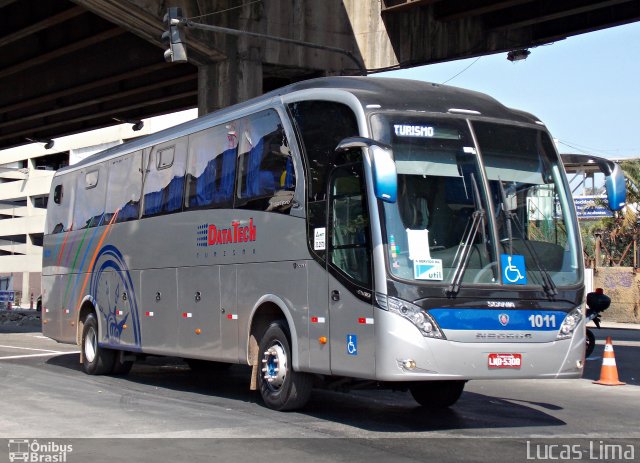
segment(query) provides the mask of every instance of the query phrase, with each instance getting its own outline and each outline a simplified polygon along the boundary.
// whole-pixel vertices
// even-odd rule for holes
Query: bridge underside
[[[187,30],[189,64],[165,64],[160,36],[164,28],[162,17],[168,4],[163,0],[0,0],[0,14],[6,21],[0,41],[0,149],[26,143],[26,138],[45,139],[111,125],[118,119],[137,119],[197,106],[202,114],[294,81],[322,75],[358,73],[354,63],[342,55],[256,39],[234,37]],[[573,35],[639,20],[640,4],[637,0],[327,0],[286,0],[254,2],[233,0],[174,0],[171,5],[180,5],[188,18],[218,12],[201,18],[202,22],[341,48],[352,52],[369,70],[421,65],[554,42]]]

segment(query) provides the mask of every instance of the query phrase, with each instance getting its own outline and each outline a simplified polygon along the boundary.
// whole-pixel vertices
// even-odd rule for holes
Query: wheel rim
[[[87,333],[84,344],[84,352],[86,360],[90,363],[92,363],[96,357],[97,347],[97,338],[95,330],[92,328],[90,328]]]
[[[269,388],[275,391],[279,390],[285,382],[287,369],[287,358],[285,350],[281,343],[276,340],[273,345],[264,352],[262,361],[263,365],[262,371],[264,380]]]

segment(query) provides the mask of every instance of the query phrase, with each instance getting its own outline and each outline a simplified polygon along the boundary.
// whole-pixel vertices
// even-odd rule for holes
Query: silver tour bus
[[[49,198],[43,258],[43,333],[58,341],[80,345],[82,368],[87,374],[125,374],[140,355],[182,356],[192,368],[217,368],[236,363],[253,367],[249,387],[259,390],[266,406],[279,410],[299,408],[307,402],[313,385],[372,386],[409,390],[418,403],[433,409],[454,404],[468,379],[577,378],[583,373],[585,343],[583,266],[579,231],[565,171],[546,128],[533,115],[510,109],[480,93],[421,82],[393,79],[336,77],[298,83],[173,128],[104,151],[56,173]],[[610,205],[622,207],[624,188],[619,171],[610,171]]]

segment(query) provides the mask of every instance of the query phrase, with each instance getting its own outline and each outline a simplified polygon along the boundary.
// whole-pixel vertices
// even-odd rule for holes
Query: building
[[[53,176],[57,169],[75,163],[95,153],[138,137],[153,133],[196,117],[197,110],[189,110],[147,119],[139,130],[134,130],[134,123],[125,123],[97,130],[55,139],[52,147],[49,139],[0,151],[0,279],[8,289],[16,290],[16,305],[28,307],[33,296],[34,304],[41,291],[42,250],[48,194]]]

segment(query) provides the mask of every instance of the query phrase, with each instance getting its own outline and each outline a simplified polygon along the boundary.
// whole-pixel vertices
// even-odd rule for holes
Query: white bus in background
[[[448,407],[458,399],[468,379],[579,378],[584,368],[584,277],[579,230],[563,166],[543,124],[532,115],[507,108],[488,96],[461,89],[413,81],[346,77],[317,79],[292,85],[250,101],[103,152],[55,173],[49,202],[43,261],[43,333],[57,341],[80,344],[83,370],[90,374],[124,374],[138,355],[182,356],[193,368],[238,363],[253,366],[250,386],[259,389],[266,406],[280,410],[303,407],[314,385],[406,388],[426,408]],[[624,203],[619,172],[611,172],[611,205]]]

